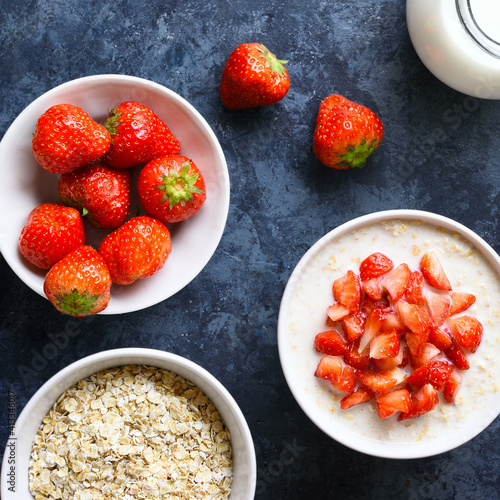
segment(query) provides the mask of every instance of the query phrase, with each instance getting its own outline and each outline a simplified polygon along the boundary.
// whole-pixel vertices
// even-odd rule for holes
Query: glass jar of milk
[[[407,0],[407,21],[410,37],[417,53],[422,61],[433,74],[447,85],[465,94],[484,99],[500,99],[500,0]]]

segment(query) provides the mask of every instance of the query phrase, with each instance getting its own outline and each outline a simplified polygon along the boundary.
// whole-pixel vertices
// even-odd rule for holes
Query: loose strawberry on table
[[[137,189],[141,205],[148,214],[156,217],[166,223],[173,223],[186,220],[194,215],[200,210],[206,199],[206,188],[203,175],[193,161],[182,155],[162,156],[151,161],[142,168],[137,183]]]
[[[111,137],[108,131],[100,124],[95,121],[80,107],[70,104],[59,104],[51,107],[39,117],[32,140],[32,151],[37,162],[46,170],[52,173],[61,174],[70,172],[86,164],[99,158],[107,152],[111,143]]]
[[[290,84],[289,76],[285,66],[288,61],[280,60],[263,45],[259,43],[246,43],[240,45],[231,53],[224,66],[220,86],[220,95],[223,105],[230,109],[240,109],[273,104],[283,99],[289,90]]]
[[[368,157],[375,152],[382,140],[384,131],[382,122],[376,114],[366,107],[351,101],[340,95],[330,95],[321,102],[316,121],[316,125],[313,135],[313,151],[318,160],[328,167],[339,170],[364,166]]]
[[[100,160],[86,165],[70,173],[62,174],[58,182],[58,191],[62,202],[79,210],[90,224],[98,228],[115,229],[126,221],[130,212],[132,180],[132,174],[130,170],[119,170],[109,167]]]
[[[44,283],[44,292],[51,303],[62,313],[77,317],[82,317],[95,314],[105,309],[109,303],[110,297],[111,279],[109,271],[102,257],[91,246],[83,245],[71,251],[54,265],[47,274]]]
[[[85,243],[86,231],[80,214],[76,209],[53,203],[43,203],[31,211],[26,223],[21,232],[19,240],[19,248],[21,253],[29,262],[42,269],[49,269],[66,254]]]
[[[396,264],[382,253],[375,252],[362,261],[358,273],[350,270],[333,281],[332,288],[333,303],[326,309],[326,324],[329,329],[315,335],[314,348],[323,355],[314,375],[328,381],[334,389],[346,394],[340,401],[341,408],[345,409],[374,400],[379,417],[385,419],[396,413],[400,421],[416,418],[430,411],[440,402],[440,393],[444,402],[454,403],[462,378],[460,371],[471,368],[466,354],[477,351],[483,335],[483,326],[472,314],[463,314],[475,301],[475,296],[469,292],[454,291],[436,252],[430,251],[422,256],[419,270],[411,270],[406,263]]]
[[[105,125],[111,137],[111,145],[103,160],[110,166],[116,168],[128,168],[144,164],[151,160],[160,156],[180,153],[180,143],[165,122],[154,113],[152,109],[140,103],[133,101],[125,101],[109,112]]]
[[[103,239],[98,249],[110,271],[111,277],[114,283],[125,285],[130,284],[137,280],[152,276],[162,269],[170,253],[172,248],[169,230],[163,223],[153,217],[145,216],[139,216],[131,219]]]

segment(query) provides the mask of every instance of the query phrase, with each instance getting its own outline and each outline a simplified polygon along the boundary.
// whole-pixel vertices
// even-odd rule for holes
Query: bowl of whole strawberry
[[[367,454],[389,458],[416,458],[435,455],[460,446],[484,430],[500,414],[500,362],[499,321],[500,257],[483,239],[466,227],[446,217],[417,210],[393,210],[366,215],[343,224],[325,235],[309,249],[296,266],[285,289],[280,308],[278,327],[278,343],[281,364],[289,387],[302,409],[321,430],[342,444]]]
[[[30,104],[13,122],[0,142],[0,169],[2,177],[0,188],[0,250],[13,271],[32,289],[49,300],[62,313],[79,316],[98,313],[115,314],[140,310],[167,299],[192,281],[206,265],[217,248],[225,226],[229,205],[229,177],[224,154],[213,131],[197,110],[179,95],[157,83],[135,77],[120,75],[97,75],[70,81],[49,91]]]

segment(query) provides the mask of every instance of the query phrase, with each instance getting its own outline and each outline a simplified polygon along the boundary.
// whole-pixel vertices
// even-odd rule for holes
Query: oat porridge
[[[170,371],[142,365],[129,365],[98,372],[82,380],[62,394],[42,422],[33,444],[29,469],[29,487],[34,499],[73,499],[77,500],[98,499],[207,499],[220,500],[228,498],[232,479],[232,464],[230,435],[214,405],[195,385]]]

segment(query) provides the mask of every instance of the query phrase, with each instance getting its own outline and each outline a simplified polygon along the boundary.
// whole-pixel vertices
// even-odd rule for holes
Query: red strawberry
[[[464,316],[454,317],[449,319],[450,328],[459,346],[460,346],[472,353],[476,351],[481,341],[483,330],[482,324],[474,316],[462,315]]]
[[[470,366],[467,356],[460,347],[455,340],[454,340],[451,346],[447,348],[443,351],[447,358],[460,370],[469,370]]]
[[[379,146],[383,136],[383,127],[382,123],[376,114],[366,107],[348,100],[340,95],[330,95],[321,102],[316,122],[316,126],[313,136],[313,151],[318,160],[328,167],[340,170],[356,167],[363,167],[367,159]]]
[[[110,147],[111,137],[107,130],[101,125],[96,122],[81,108],[70,104],[58,104],[50,108],[39,117],[32,140],[32,151],[39,164],[46,170],[52,173],[60,174],[70,172],[104,155]]]
[[[111,277],[108,269],[102,257],[91,246],[83,245],[68,253],[50,269],[46,276],[44,284],[44,292],[49,300],[61,313],[73,316],[80,317],[96,314],[106,308],[110,299]]]
[[[381,284],[382,277],[375,277],[367,280],[363,282],[362,287],[365,293],[371,298],[375,300],[379,300],[383,298],[384,294],[384,290]]]
[[[389,271],[394,267],[392,260],[383,254],[379,252],[374,252],[363,260],[360,265],[359,274],[360,272],[360,278],[363,282],[373,278],[379,277]]]
[[[432,384],[437,389],[442,388],[449,378],[454,369],[452,364],[448,361],[443,359],[436,359],[428,362],[416,369],[412,374],[407,377],[406,382],[417,387],[421,387],[427,384]]]
[[[454,402],[462,379],[462,377],[457,370],[453,370],[452,374],[446,383],[443,389],[443,396],[446,402],[450,403],[450,404]]]
[[[408,412],[411,405],[411,399],[409,391],[405,387],[400,389],[396,389],[385,393],[377,397],[376,401],[377,405],[377,410],[379,418],[383,419],[388,417],[397,412]]]
[[[430,251],[423,255],[420,264],[421,271],[427,283],[434,287],[442,290],[451,291],[452,289],[451,285],[446,275],[436,252]]]
[[[315,337],[314,347],[317,351],[327,355],[335,356],[339,356],[344,354],[347,350],[348,344],[339,332],[335,330],[329,330],[318,333]]]
[[[411,271],[407,264],[402,263],[384,275],[381,281],[381,285],[389,294],[393,301],[398,301],[404,294],[410,281],[411,275]]]
[[[449,314],[450,316],[464,311],[470,307],[476,301],[476,297],[471,293],[455,291],[451,293],[451,302]]]
[[[351,310],[339,303],[335,303],[327,307],[327,315],[329,319],[333,322],[341,321],[342,320],[351,314]]]
[[[362,335],[364,328],[366,320],[366,315],[361,312],[356,314],[352,314],[348,316],[342,320],[342,325],[348,341],[352,342]]]
[[[361,287],[358,276],[352,270],[348,270],[345,275],[335,280],[332,288],[335,300],[347,308],[353,313],[358,313],[360,309],[361,295]]]
[[[99,228],[115,229],[125,222],[129,215],[130,210],[131,196],[132,175],[130,171],[117,170],[109,167],[102,162],[98,161],[86,165],[70,173],[62,174],[58,182],[58,189],[61,200],[67,205],[75,208],[81,211],[86,219],[92,225]]]
[[[426,384],[415,391],[411,396],[411,405],[409,411],[400,413],[398,420],[401,421],[418,417],[433,410],[435,406],[439,403],[439,399],[438,390],[431,384]]]
[[[449,314],[451,302],[451,299],[449,295],[441,293],[437,293],[427,290],[424,295],[425,304],[427,305],[427,309],[429,312],[433,325],[438,327],[443,325]]]
[[[49,269],[66,254],[85,243],[86,233],[82,218],[76,209],[52,203],[43,203],[32,210],[28,217],[27,221],[20,234],[19,243],[20,252],[29,262],[42,269]]]
[[[377,307],[368,313],[365,324],[364,332],[360,338],[360,351],[364,350],[368,345],[375,335],[377,335],[381,329],[383,323],[386,318],[388,313],[385,308],[379,308]]]
[[[113,282],[119,284],[130,284],[136,280],[151,276],[160,270],[165,263],[171,251],[171,244],[170,233],[166,226],[158,220],[148,216],[139,216],[131,219],[103,239],[99,247],[99,252],[103,257],[109,269]]]
[[[397,330],[392,330],[380,333],[373,338],[369,344],[370,350],[370,357],[374,359],[393,358],[399,354],[400,348],[400,336]]]
[[[397,378],[393,377],[390,371],[386,372],[378,373],[370,369],[362,371],[357,371],[355,375],[359,382],[372,391],[377,396],[382,394],[388,391],[394,387],[398,382]]]
[[[425,344],[426,344],[428,335],[423,335],[414,333],[411,331],[406,331],[405,337],[406,343],[408,347],[410,356],[416,358],[420,357]]]
[[[423,301],[423,291],[424,279],[422,273],[418,271],[412,271],[410,279],[407,287],[405,293],[405,300],[410,303],[421,305]]]
[[[134,101],[126,101],[110,111],[106,121],[105,126],[111,135],[112,140],[110,148],[105,157],[105,162],[115,168],[127,168],[144,164],[160,156],[180,153],[180,144],[167,125],[148,107]]]
[[[345,363],[350,366],[358,370],[365,370],[370,367],[371,362],[369,350],[367,346],[361,353],[359,350],[359,339],[348,345],[347,349],[343,357]]]
[[[401,367],[407,364],[408,360],[408,349],[404,342],[400,341],[399,346],[399,351],[396,356],[391,358],[389,357],[377,359],[370,359],[376,369],[381,372],[389,370],[392,370],[397,367]]]
[[[285,65],[288,61],[280,60],[263,45],[259,43],[246,43],[240,45],[233,50],[225,64],[222,75],[220,87],[220,95],[223,105],[230,109],[240,109],[273,104],[283,99],[290,87],[290,81]]]
[[[418,305],[408,303],[404,301],[399,301],[397,304],[397,309],[401,319],[405,326],[417,335],[427,338],[429,330],[431,326],[431,319],[425,310]]]
[[[200,210],[206,199],[206,189],[204,179],[196,164],[185,156],[177,155],[156,158],[143,167],[139,175],[137,186],[140,201],[144,209],[148,214],[156,217],[165,223],[172,223],[182,221],[191,217]]]
[[[323,356],[319,362],[315,372],[315,376],[328,381],[336,389],[342,392],[351,393],[353,392],[355,386],[356,380],[354,376],[354,370],[351,366],[344,365],[339,357],[331,356]]]
[[[429,342],[436,346],[439,350],[443,351],[451,346],[453,342],[452,340],[451,333],[447,328],[439,327],[432,327],[429,331],[428,342]]]
[[[375,397],[374,393],[369,389],[363,386],[359,386],[354,392],[343,397],[340,402],[340,407],[343,409],[347,409],[353,406],[361,404],[367,402],[371,400]]]

